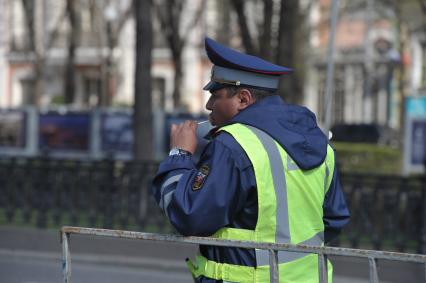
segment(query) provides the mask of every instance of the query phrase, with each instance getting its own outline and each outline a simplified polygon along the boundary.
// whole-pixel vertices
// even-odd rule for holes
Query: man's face
[[[222,88],[212,92],[210,97],[206,105],[206,109],[211,111],[209,117],[210,123],[214,126],[222,126],[228,123],[239,111],[240,104],[240,100],[237,95],[229,96],[227,88]]]

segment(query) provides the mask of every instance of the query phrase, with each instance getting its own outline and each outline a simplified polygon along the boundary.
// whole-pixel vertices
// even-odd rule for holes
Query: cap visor
[[[226,87],[226,85],[225,85],[217,82],[211,81],[205,85],[203,89],[203,90],[212,92],[213,91],[219,90],[220,89]]]
[[[203,88],[203,90],[208,91],[212,88],[211,87],[216,83],[212,81],[208,82]]]

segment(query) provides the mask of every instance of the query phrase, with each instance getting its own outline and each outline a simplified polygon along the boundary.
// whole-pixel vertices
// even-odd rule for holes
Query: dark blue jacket
[[[153,183],[153,193],[157,201],[177,231],[183,235],[200,236],[210,236],[222,227],[230,227],[250,229],[254,229],[257,221],[257,194],[255,178],[252,165],[241,146],[226,132],[213,133],[211,142],[206,147],[197,165],[189,155],[167,157],[161,164]],[[297,164],[300,168],[305,170],[317,167],[324,161],[327,150],[328,139],[317,126],[315,115],[306,108],[287,104],[278,96],[274,95],[263,99],[250,106],[234,117],[231,123],[242,123],[254,126],[264,131],[274,138],[281,145]],[[326,195],[323,205],[326,243],[334,238],[349,220],[349,212],[341,188],[337,172],[335,168],[331,185]],[[200,251],[202,255],[214,261],[241,265],[256,266],[254,251],[242,249],[201,246]],[[205,278],[202,282],[209,282]]]

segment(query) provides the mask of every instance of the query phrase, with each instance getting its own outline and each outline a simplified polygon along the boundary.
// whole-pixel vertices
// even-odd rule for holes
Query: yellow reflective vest
[[[334,153],[331,147],[327,146],[327,155],[325,161],[319,166],[310,170],[301,170],[282,147],[266,133],[254,127],[241,124],[232,124],[219,129],[232,135],[245,151],[253,166],[257,186],[258,206],[258,220],[254,230],[231,228],[222,228],[212,236],[219,239],[253,241],[257,242],[284,243],[312,245],[322,246],[324,241],[323,205],[325,195],[330,185],[334,168]],[[189,262],[188,266],[194,277],[204,276],[208,278],[230,282],[270,282],[269,259],[268,250],[255,250],[257,267],[252,267],[223,263],[219,263],[209,260],[202,256],[197,256],[195,263]],[[299,282],[304,283],[319,282],[318,255],[312,254],[278,251],[279,274],[280,282]],[[328,262],[328,273],[329,282],[332,282],[332,265]]]

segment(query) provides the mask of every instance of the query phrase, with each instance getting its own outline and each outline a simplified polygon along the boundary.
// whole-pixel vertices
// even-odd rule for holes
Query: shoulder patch
[[[194,179],[193,185],[192,186],[192,190],[195,191],[200,190],[205,181],[209,173],[210,169],[208,165],[202,165],[198,171]]]

